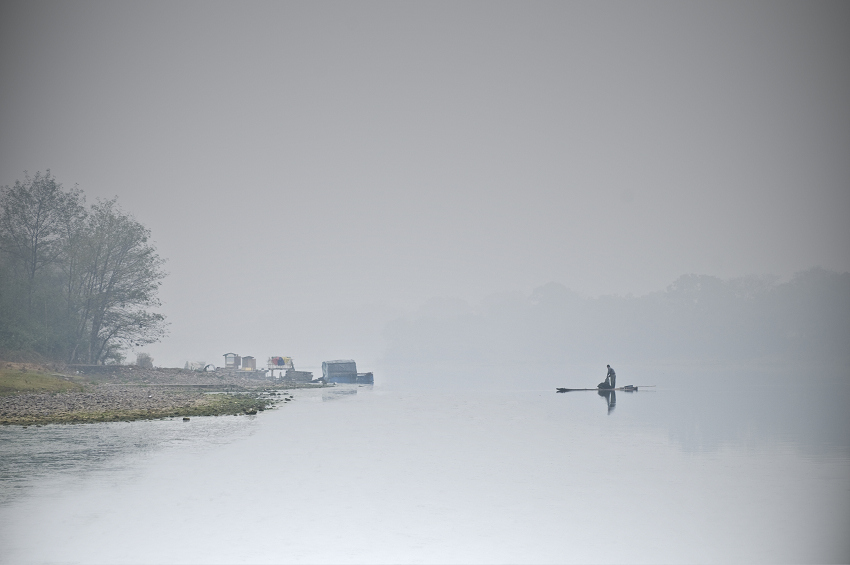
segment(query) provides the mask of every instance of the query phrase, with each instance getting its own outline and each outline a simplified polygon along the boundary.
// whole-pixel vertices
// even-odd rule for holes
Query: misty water
[[[557,394],[553,386],[595,385],[601,378],[517,385],[415,388],[398,375],[378,384],[294,391],[295,401],[255,417],[232,417],[0,429],[0,562],[171,563],[397,562],[847,562],[850,555],[850,445],[847,376],[838,370],[704,369],[645,368],[631,375],[620,368],[618,384],[657,384],[634,393],[618,392],[614,407],[594,391]]]

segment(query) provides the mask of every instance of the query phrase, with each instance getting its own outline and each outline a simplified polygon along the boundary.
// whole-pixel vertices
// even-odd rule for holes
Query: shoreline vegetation
[[[87,206],[84,192],[77,188],[65,189],[48,171],[0,188],[0,359],[26,361],[30,357],[89,364],[121,364],[128,350],[160,341],[167,333],[167,322],[160,312],[159,288],[166,274],[163,268],[165,260],[157,254],[150,230],[122,209],[115,198]]]
[[[159,368],[146,369],[135,366],[100,366],[96,372],[64,366],[0,362],[0,425],[39,426],[49,424],[69,424],[162,419],[198,416],[254,415],[289,401],[291,389],[321,387],[316,384],[280,382],[246,375],[233,371],[201,372],[183,369]]]

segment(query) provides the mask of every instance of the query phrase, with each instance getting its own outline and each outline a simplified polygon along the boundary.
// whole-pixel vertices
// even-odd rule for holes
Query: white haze
[[[437,298],[486,308],[488,297],[511,291],[526,298],[551,281],[589,297],[660,292],[684,273],[721,277],[774,274],[785,280],[813,265],[840,272],[850,271],[850,110],[850,8],[842,3],[325,3],[171,3],[5,2],[0,11],[0,185],[47,168],[66,186],[77,184],[92,198],[114,196],[152,230],[170,273],[161,290],[172,337],[148,350],[160,366],[201,359],[220,364],[226,350],[254,356],[293,355],[298,368],[313,368],[327,358],[354,357],[366,371],[388,356],[387,327]]]

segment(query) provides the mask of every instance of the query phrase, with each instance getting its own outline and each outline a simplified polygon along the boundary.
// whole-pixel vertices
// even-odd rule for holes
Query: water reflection
[[[239,416],[193,418],[190,422],[174,419],[148,421],[87,424],[67,424],[25,427],[5,426],[0,429],[0,506],[21,495],[39,479],[54,476],[73,476],[80,477],[93,472],[114,473],[160,449],[172,446],[193,450],[226,443],[252,433],[257,421],[256,417]]]
[[[616,392],[612,390],[599,389],[598,395],[602,397],[606,400],[607,406],[607,412],[609,416],[616,407]]]
[[[335,388],[323,389],[322,394],[322,401],[325,402],[339,400],[350,397],[357,394],[357,388],[341,387],[333,387]]]

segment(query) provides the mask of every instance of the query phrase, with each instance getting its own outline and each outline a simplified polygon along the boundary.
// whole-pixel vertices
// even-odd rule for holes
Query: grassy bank
[[[84,390],[82,385],[72,382],[66,378],[49,374],[17,369],[0,369],[0,395],[24,394],[29,393],[45,393],[76,392]]]

